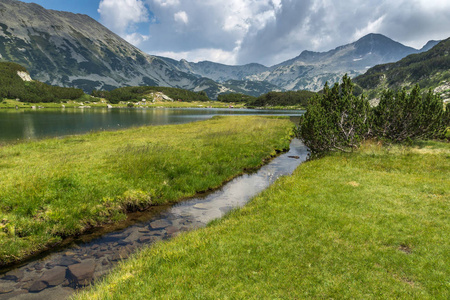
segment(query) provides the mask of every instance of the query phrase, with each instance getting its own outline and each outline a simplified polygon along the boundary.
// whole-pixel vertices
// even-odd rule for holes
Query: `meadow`
[[[101,132],[0,146],[0,265],[18,261],[62,241],[65,237],[82,233],[88,229],[107,223],[125,220],[127,212],[145,209],[150,206],[179,201],[200,192],[216,188],[237,175],[260,166],[278,152],[288,148],[293,132],[293,124],[288,119],[252,117],[216,117],[211,120],[180,125],[143,127],[111,132]]]
[[[223,219],[211,222],[207,228],[183,234],[167,242],[162,242],[137,253],[95,286],[75,296],[74,299],[450,299],[450,224],[449,220],[450,200],[450,144],[438,142],[418,142],[411,146],[393,146],[367,141],[358,151],[346,154],[337,153],[303,163],[292,176],[282,178],[243,208],[233,211]]]

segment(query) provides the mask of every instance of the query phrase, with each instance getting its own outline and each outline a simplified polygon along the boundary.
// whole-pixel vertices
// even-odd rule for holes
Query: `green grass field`
[[[367,143],[358,152],[347,154],[334,154],[302,164],[292,176],[284,177],[242,209],[233,211],[224,219],[212,222],[207,228],[183,234],[167,242],[162,242],[136,254],[133,258],[122,263],[112,274],[89,290],[81,293],[75,299],[450,299],[450,143],[424,142],[411,147],[395,146],[388,147]]]
[[[255,117],[217,117],[210,120],[181,125],[145,127],[113,132],[104,132],[9,145],[0,148],[0,265],[22,259],[28,255],[42,250],[53,243],[60,242],[64,236],[78,234],[89,228],[108,222],[123,220],[126,212],[164,203],[177,201],[203,191],[218,187],[224,182],[248,169],[256,168],[277,151],[288,148],[294,125],[287,119]]]

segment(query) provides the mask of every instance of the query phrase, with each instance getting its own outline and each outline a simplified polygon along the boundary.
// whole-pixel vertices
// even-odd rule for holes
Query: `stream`
[[[177,235],[182,232],[192,230],[206,226],[212,220],[223,217],[226,213],[235,208],[243,206],[252,198],[270,186],[279,176],[290,175],[303,162],[307,159],[308,150],[297,138],[291,141],[290,152],[283,153],[269,162],[254,173],[241,175],[232,180],[219,189],[201,196],[189,199],[171,206],[155,207],[145,212],[131,214],[121,229],[117,227],[107,227],[64,243],[63,247],[59,247],[45,253],[12,269],[0,271],[0,300],[7,299],[65,299],[74,294],[77,289],[90,285],[93,281],[105,275],[121,260],[125,259],[140,248],[146,247],[158,241],[168,239]]]

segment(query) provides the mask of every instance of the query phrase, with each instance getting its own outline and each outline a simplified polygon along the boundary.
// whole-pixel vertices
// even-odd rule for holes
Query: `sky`
[[[327,51],[355,41],[369,33],[379,33],[408,46],[420,49],[428,40],[441,40],[450,37],[450,0],[348,0],[344,1],[328,0],[32,0],[22,2],[34,2],[46,8],[86,14],[95,19],[126,40],[149,54],[196,62],[205,60],[232,65],[252,63],[260,63],[267,66],[271,66],[299,55],[303,50],[318,51]]]

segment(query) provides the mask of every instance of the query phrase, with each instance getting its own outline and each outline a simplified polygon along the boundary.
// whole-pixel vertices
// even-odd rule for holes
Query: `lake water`
[[[280,115],[298,117],[302,115],[305,111],[295,110],[270,110],[236,109],[181,108],[177,109],[163,108],[148,108],[144,109],[130,108],[115,108],[111,109],[103,108],[71,109],[65,109],[16,110],[8,109],[0,110],[0,142],[9,142],[18,140],[37,139],[47,137],[52,137],[86,133],[91,131],[114,130],[130,127],[149,125],[183,124],[195,121],[208,119],[217,115]]]

